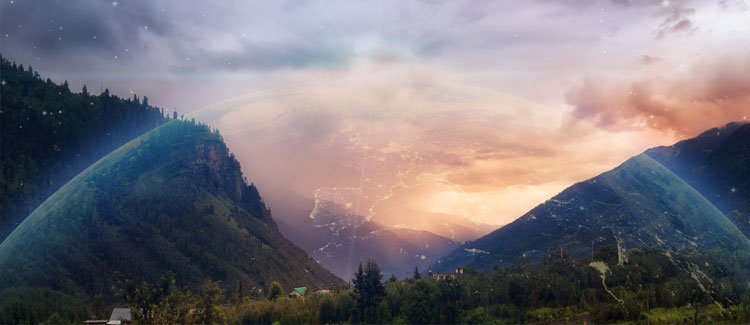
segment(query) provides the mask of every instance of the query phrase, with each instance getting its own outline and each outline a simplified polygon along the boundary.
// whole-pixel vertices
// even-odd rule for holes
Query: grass
[[[656,308],[652,309],[648,312],[643,312],[642,316],[648,319],[648,323],[658,324],[692,323],[695,315],[695,309],[688,306],[676,308]],[[728,308],[723,308],[716,304],[712,304],[700,309],[698,315],[698,322],[703,323],[711,323],[715,322],[724,323],[733,323],[731,316],[737,312],[739,307],[735,306]]]

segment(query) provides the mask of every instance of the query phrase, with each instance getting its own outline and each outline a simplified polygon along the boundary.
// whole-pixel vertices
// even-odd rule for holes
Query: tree
[[[398,278],[394,275],[396,274],[392,274],[388,281],[390,283],[397,282],[398,280]]]
[[[244,286],[242,281],[240,280],[238,280],[237,289],[235,293],[235,302],[238,304],[242,303],[245,295],[244,290]]]
[[[175,274],[171,271],[164,274],[156,284],[154,284],[144,281],[138,285],[132,278],[126,277],[118,282],[117,296],[121,297],[126,299],[134,322],[139,323],[184,323],[188,322],[189,311],[193,306],[192,296],[189,290],[176,288],[175,282]]]
[[[95,317],[99,319],[103,318],[105,316],[104,307],[103,297],[101,293],[96,295],[95,295],[91,306],[92,312]]]
[[[362,262],[359,264],[357,273],[355,273],[355,278],[353,279],[354,289],[353,295],[357,304],[357,317],[360,322],[372,323],[377,320],[377,308],[385,295],[385,288],[382,282],[382,274],[376,262],[369,258],[363,270]]]
[[[50,318],[48,322],[50,324],[63,324],[72,323],[69,319],[62,316],[59,313],[55,312],[50,316]]]
[[[137,106],[127,100],[111,95],[106,91],[102,96],[93,96],[85,84],[80,93],[72,93],[67,82],[57,85],[48,78],[42,80],[35,72],[19,71],[18,66],[0,57],[0,67],[5,85],[1,86],[0,105],[0,139],[9,141],[0,141],[0,219],[0,242],[40,204],[81,171],[112,151],[136,137],[169,120],[155,107]],[[89,281],[86,286],[98,281]],[[103,291],[99,287],[97,293]]]
[[[414,279],[417,280],[418,280],[422,278],[417,265],[416,267],[415,265],[414,275]]]
[[[319,307],[318,318],[319,324],[331,324],[336,322],[336,311],[335,306],[331,298],[324,298]]]
[[[602,261],[606,263],[610,267],[617,265],[618,261],[618,255],[617,246],[613,245],[608,245],[604,246],[600,246],[594,254],[594,261]]]
[[[430,282],[424,281],[416,281],[410,286],[405,295],[405,299],[402,307],[402,311],[408,322],[411,323],[428,324],[437,322],[437,312],[434,307],[438,305],[436,299],[436,292]]]
[[[162,301],[160,301],[154,318],[156,323],[168,324],[181,323],[190,323],[194,321],[191,318],[190,310],[194,308],[196,303],[195,299],[190,291],[185,288],[181,289],[175,287]]]
[[[277,299],[282,296],[282,288],[279,282],[275,281],[273,281],[269,289],[269,293],[268,294],[267,299],[271,301],[275,301]]]
[[[224,309],[221,304],[225,299],[225,292],[220,286],[220,281],[212,281],[209,279],[202,285],[203,292],[203,296],[200,301],[198,306],[200,311],[198,322],[205,324],[222,323],[226,320],[226,315]]]
[[[127,277],[123,280],[118,281],[119,290],[117,292],[117,296],[127,299],[127,305],[131,311],[131,316],[135,322],[150,323],[154,322],[157,307],[166,296],[170,295],[175,288],[174,284],[175,282],[174,278],[175,274],[172,272],[166,272],[160,279],[156,285],[144,281],[139,285],[131,278]]]

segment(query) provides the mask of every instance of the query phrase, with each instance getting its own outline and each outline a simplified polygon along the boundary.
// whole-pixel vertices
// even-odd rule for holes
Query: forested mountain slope
[[[666,249],[677,248],[687,248],[703,250],[721,247],[731,249],[748,249],[750,245],[746,236],[719,210],[685,181],[644,153],[630,159],[616,168],[591,179],[574,185],[533,209],[515,221],[475,241],[467,243],[441,260],[438,269],[447,269],[467,264],[489,270],[494,265],[506,265],[520,262],[524,260],[538,261],[549,252],[561,250],[572,257],[583,257],[591,254],[596,247],[621,242],[624,248],[656,246]]]
[[[255,187],[246,183],[241,174],[239,163],[229,152],[220,135],[205,126],[178,119],[170,122],[134,140],[100,160],[69,182],[42,204],[0,244],[0,292],[14,287],[47,288],[86,300],[100,293],[110,302],[114,293],[111,289],[120,273],[139,279],[154,281],[167,271],[175,271],[177,283],[194,289],[207,279],[220,280],[231,293],[240,281],[247,290],[267,289],[272,281],[279,281],[286,288],[305,285],[327,286],[341,281],[281,235]]]
[[[731,123],[723,127],[711,129],[692,139],[682,141],[672,146],[657,147],[646,151],[647,155],[671,170],[697,190],[728,217],[746,236],[750,236],[750,124],[744,123]]]
[[[49,80],[42,80],[38,73],[4,59],[0,59],[0,146],[0,236],[0,242],[27,216],[44,200],[81,171],[105,155],[127,142],[169,120],[160,109],[149,105],[146,96],[141,100],[135,95],[132,100],[110,95],[108,90],[95,97],[84,88],[83,93],[72,93],[67,84],[58,85]]]

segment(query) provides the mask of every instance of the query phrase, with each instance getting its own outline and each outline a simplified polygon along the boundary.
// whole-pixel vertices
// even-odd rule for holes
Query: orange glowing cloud
[[[731,121],[746,120],[750,112],[750,52],[743,55],[715,57],[710,60],[697,62],[687,74],[671,79],[643,78],[635,81],[587,79],[566,92],[566,99],[574,108],[573,115],[591,122],[601,127],[615,131],[644,130],[662,137],[681,138],[693,136],[712,126],[723,125]]]
[[[392,66],[383,71],[378,65],[364,64],[340,74],[327,72],[325,85],[311,80],[321,80],[319,75],[298,81],[297,86],[259,92],[218,104],[198,112],[196,116],[217,126],[240,161],[246,175],[268,193],[294,193],[315,202],[332,201],[356,214],[386,225],[415,227],[441,233],[437,226],[439,220],[449,219],[496,225],[508,223],[534,206],[570,185],[613,167],[642,148],[635,148],[627,141],[554,108],[484,89],[449,83],[450,77],[406,66]],[[285,203],[283,197],[265,196],[272,209]],[[274,214],[282,220],[287,216]]]

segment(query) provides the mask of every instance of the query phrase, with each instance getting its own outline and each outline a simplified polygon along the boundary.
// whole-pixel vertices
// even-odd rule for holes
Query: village
[[[133,323],[133,319],[130,308],[122,307],[116,307],[112,309],[109,319],[100,319],[86,320],[84,323],[88,325],[120,325]],[[304,299],[311,296],[320,297],[330,295],[334,292],[332,289],[319,289],[309,293],[310,289],[306,286],[294,288],[285,295],[289,299]],[[439,281],[452,280],[459,276],[464,274],[464,268],[456,268],[454,272],[442,273],[433,273],[431,270],[427,271],[429,277]],[[198,315],[203,311],[196,309],[192,309],[188,312],[192,315]]]

